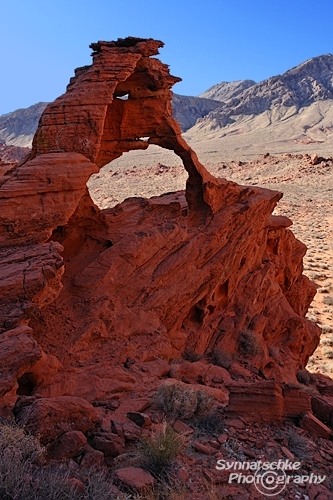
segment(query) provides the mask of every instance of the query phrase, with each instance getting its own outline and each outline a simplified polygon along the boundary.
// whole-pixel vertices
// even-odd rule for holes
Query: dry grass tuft
[[[156,394],[156,401],[167,417],[171,417],[177,419],[189,419],[196,415],[201,415],[210,411],[214,403],[214,398],[205,391],[189,389],[180,384],[173,384],[167,385],[167,384],[159,387],[159,388]]]
[[[139,449],[142,459],[142,465],[157,478],[164,477],[169,472],[177,457],[185,447],[185,442],[183,437],[175,432],[171,427],[165,425],[162,431],[155,434],[152,434],[147,437],[142,439],[139,444]]]
[[[310,454],[306,439],[298,434],[290,433],[288,437],[288,447],[293,454],[297,457],[303,459],[304,459],[308,458]]]

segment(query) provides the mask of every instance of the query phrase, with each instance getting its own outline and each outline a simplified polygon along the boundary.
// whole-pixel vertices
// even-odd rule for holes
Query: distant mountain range
[[[333,55],[329,54],[311,59],[288,71],[282,75],[275,76],[256,84],[250,80],[220,84],[216,85],[204,93],[202,97],[210,97],[224,102],[220,106],[206,116],[203,121],[208,122],[211,127],[223,127],[229,123],[233,123],[240,115],[259,115],[267,111],[272,111],[278,108],[289,108],[294,107],[296,113],[300,108],[310,106],[315,101],[333,100]]]
[[[39,119],[41,115],[48,103],[44,102],[40,102],[27,108],[19,109],[10,113],[0,116],[0,139],[8,145],[13,145],[23,147],[30,147],[33,136],[37,128]]]
[[[257,83],[252,80],[244,80],[233,82],[222,82],[212,87],[197,97],[173,95],[173,112],[183,131],[187,131],[187,136],[198,140],[213,137],[224,137],[230,134],[244,134],[265,131],[262,135],[276,133],[277,140],[283,140],[292,135],[296,142],[324,142],[333,139],[333,54],[327,54],[310,59],[282,74]],[[20,109],[8,114],[0,116],[0,140],[8,145],[29,146],[38,124],[38,119],[48,103],[41,102],[25,109]]]
[[[216,101],[220,101],[224,102],[236,97],[248,88],[256,84],[256,82],[252,80],[238,80],[240,81],[226,82],[222,82],[213,86],[203,93],[199,95],[199,97],[208,99],[212,99]]]

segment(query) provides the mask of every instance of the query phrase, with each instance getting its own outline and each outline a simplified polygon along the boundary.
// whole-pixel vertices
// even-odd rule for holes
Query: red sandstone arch
[[[217,209],[215,197],[211,195],[211,187],[219,185],[199,161],[195,153],[182,138],[179,124],[172,118],[171,97],[171,87],[180,79],[170,75],[168,66],[153,57],[164,44],[157,40],[128,37],[114,42],[99,42],[91,44],[93,60],[93,65],[77,69],[67,88],[67,92],[48,105],[41,118],[33,143],[32,158],[41,154],[51,153],[74,152],[83,154],[100,168],[127,151],[147,148],[149,144],[156,144],[164,148],[172,150],[181,158],[189,176],[187,182],[186,195],[190,210],[200,212],[201,216]],[[141,137],[149,137],[149,141],[141,141]],[[127,100],[118,99],[125,95],[129,95]]]

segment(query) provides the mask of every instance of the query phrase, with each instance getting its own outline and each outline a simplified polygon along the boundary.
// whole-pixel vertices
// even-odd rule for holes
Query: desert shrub
[[[303,459],[308,458],[309,456],[309,450],[308,448],[306,439],[298,434],[290,433],[288,437],[288,447],[293,454],[297,457]]]
[[[244,330],[240,332],[238,339],[238,350],[241,355],[246,358],[251,358],[263,352],[262,346],[258,337],[253,331],[249,330]]]
[[[224,430],[224,419],[220,412],[216,411],[211,412],[197,417],[191,422],[195,428],[198,435],[204,435],[212,437],[216,437],[220,435]]]
[[[195,390],[187,388],[180,384],[167,384],[159,387],[159,388],[156,394],[156,402],[168,417],[183,419],[188,419],[196,415],[202,414],[211,410],[215,399],[205,391]]]
[[[32,463],[43,455],[43,449],[37,439],[32,436],[26,434],[22,428],[8,424],[0,423],[0,498],[5,500],[15,498],[23,499],[28,497],[29,480],[32,473]]]
[[[92,470],[88,473],[83,480],[85,484],[85,491],[79,490],[71,477],[69,469],[66,463],[46,467],[42,467],[45,450],[40,444],[38,439],[28,434],[21,428],[17,426],[0,423],[0,500],[125,500],[125,495],[118,499],[114,494],[113,486],[104,472]]]
[[[229,369],[231,365],[233,360],[232,356],[228,353],[219,349],[215,349],[209,354],[208,359],[214,365],[222,367],[226,369]]]
[[[85,498],[82,492],[81,493],[71,481],[69,471],[67,468],[59,468],[48,467],[46,468],[40,468],[34,472],[33,480],[26,489],[27,496],[23,497],[30,500],[82,500]]]
[[[333,347],[333,335],[330,335],[328,339],[323,339],[321,342],[321,344],[331,347]]]
[[[202,390],[197,390],[196,392],[195,390],[197,400],[197,404],[196,409],[194,413],[195,415],[202,416],[206,414],[212,409],[214,402],[214,397],[208,394],[206,391]]]
[[[142,438],[139,444],[139,451],[142,457],[142,465],[156,477],[160,477],[166,475],[174,463],[176,458],[184,448],[185,443],[183,437],[175,432],[170,426],[165,425],[162,431],[152,434],[148,437]]]
[[[333,359],[333,350],[326,350],[325,348],[324,353],[325,357],[329,359]]]
[[[185,500],[187,492],[186,485],[179,480],[175,474],[171,473],[169,471],[167,476],[163,476],[158,478],[159,480],[155,482],[154,486],[142,496],[134,497],[133,500]]]
[[[243,445],[236,440],[230,439],[228,439],[226,443],[222,446],[228,453],[228,457],[232,458],[239,461],[243,461],[247,458],[246,457],[243,451]]]
[[[204,357],[201,355],[196,353],[192,350],[188,350],[185,350],[183,356],[184,359],[191,362],[195,362],[200,360]]]
[[[323,298],[323,303],[327,305],[333,305],[333,296],[329,295],[331,296],[327,296]]]
[[[114,486],[111,480],[108,476],[107,472],[97,469],[93,469],[89,471],[88,476],[85,481],[85,487],[86,485],[85,494],[81,500],[126,500],[132,498],[132,496],[123,494],[121,497],[115,496],[114,490]]]
[[[296,375],[298,382],[304,385],[310,385],[314,383],[315,381],[314,376],[306,370],[304,368],[303,370],[299,370]]]
[[[327,325],[324,325],[320,328],[322,328],[322,333],[324,334],[331,333],[333,332],[333,328],[331,326]]]
[[[40,458],[44,453],[44,449],[37,438],[26,433],[21,427],[5,423],[0,423],[0,455],[8,454],[17,455],[22,461],[29,460],[31,463]]]

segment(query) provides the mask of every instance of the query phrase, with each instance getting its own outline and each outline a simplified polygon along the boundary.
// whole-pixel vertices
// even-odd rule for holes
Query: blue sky
[[[311,57],[333,52],[332,24],[333,16],[333,0],[206,0],[199,2],[192,0],[145,1],[81,0],[16,0],[4,2],[0,5],[1,25],[0,38],[1,44],[0,115],[42,101],[50,101],[63,93],[75,67],[91,63],[89,44],[98,40],[113,40],[119,37],[134,36],[161,39],[165,44],[160,55],[162,61],[170,65],[171,73],[184,79],[173,88],[176,93],[187,95],[197,95],[216,83],[249,78],[258,81],[283,72]]]

